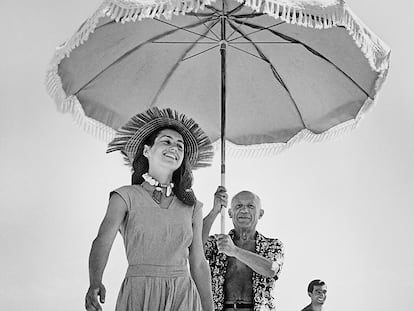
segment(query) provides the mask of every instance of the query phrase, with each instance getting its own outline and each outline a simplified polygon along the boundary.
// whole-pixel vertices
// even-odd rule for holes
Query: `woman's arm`
[[[202,215],[201,210],[194,215],[193,224],[193,239],[192,244],[190,248],[189,260],[190,266],[190,271],[198,290],[201,300],[203,311],[214,311],[212,296],[210,270],[207,262],[204,256],[201,234],[202,228]]]
[[[119,194],[113,193],[110,198],[106,214],[100,226],[97,236],[93,242],[89,258],[89,270],[90,286],[86,295],[85,302],[85,306],[86,310],[93,311],[102,309],[98,301],[98,295],[100,298],[100,302],[104,303],[106,290],[102,283],[102,278],[105,267],[107,263],[110,251],[114,240],[127,212],[127,207],[125,202]]]

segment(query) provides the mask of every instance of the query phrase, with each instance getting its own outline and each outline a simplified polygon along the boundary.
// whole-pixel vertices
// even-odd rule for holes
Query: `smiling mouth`
[[[175,155],[171,153],[165,153],[164,156],[166,157],[174,160],[178,160],[178,157]]]

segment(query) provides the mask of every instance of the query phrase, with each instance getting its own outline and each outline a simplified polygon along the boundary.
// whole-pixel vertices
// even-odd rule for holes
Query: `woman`
[[[118,231],[123,236],[129,266],[117,300],[116,311],[213,310],[209,267],[204,257],[201,235],[202,227],[202,204],[197,201],[191,189],[192,181],[191,169],[209,165],[213,155],[210,140],[192,119],[169,109],[152,108],[134,117],[118,131],[117,136],[109,145],[107,152],[120,150],[133,169],[132,185],[119,188],[111,193],[107,212],[102,222],[97,236],[92,245],[89,262],[90,286],[86,295],[85,306],[87,310],[101,310],[98,295],[102,304],[105,299],[105,288],[102,282],[102,276],[113,242]],[[187,263],[189,263],[191,278],[188,272]]]

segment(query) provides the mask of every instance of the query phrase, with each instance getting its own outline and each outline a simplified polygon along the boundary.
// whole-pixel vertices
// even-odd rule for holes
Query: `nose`
[[[243,212],[247,212],[248,208],[247,209],[247,205],[242,205],[241,211]]]
[[[178,151],[178,145],[176,144],[172,144],[169,149],[170,150]]]

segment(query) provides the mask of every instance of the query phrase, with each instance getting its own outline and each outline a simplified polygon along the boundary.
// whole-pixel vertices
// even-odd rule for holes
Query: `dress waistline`
[[[159,265],[141,264],[136,265],[130,265],[127,270],[126,277],[147,277],[145,276],[152,277],[179,277],[188,276],[188,269],[187,265],[181,265],[167,266]]]

